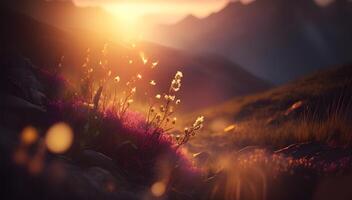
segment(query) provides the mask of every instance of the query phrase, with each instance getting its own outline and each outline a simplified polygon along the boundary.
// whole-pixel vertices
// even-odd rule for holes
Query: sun
[[[146,14],[146,8],[141,6],[141,5],[129,3],[122,3],[120,4],[107,4],[103,5],[103,8],[111,14],[117,17],[121,21],[125,24],[135,25],[140,17]]]
[[[140,38],[143,33],[148,27],[150,25],[150,21],[144,20],[144,17],[151,13],[156,12],[161,9],[154,5],[137,3],[127,3],[111,4],[103,4],[102,7],[108,12],[112,15],[115,16],[120,23],[121,30],[126,40],[134,39],[136,38]]]

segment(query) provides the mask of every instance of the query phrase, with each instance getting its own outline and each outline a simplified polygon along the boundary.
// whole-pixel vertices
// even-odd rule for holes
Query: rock
[[[107,199],[105,200],[124,199],[129,200],[140,199],[137,194],[125,190],[125,188],[121,187],[121,181],[115,177],[112,173],[107,170],[100,167],[93,167],[83,168],[71,163],[65,159],[55,159],[52,164],[43,176],[45,176],[44,181],[49,188],[45,191],[49,191],[46,196],[51,199],[65,199],[86,200]]]
[[[87,170],[86,171],[85,173],[89,179],[92,184],[93,185],[99,190],[102,192],[113,192],[117,190],[118,186],[118,184],[114,176],[108,171],[102,168],[98,167],[92,167]]]
[[[3,90],[5,94],[10,94],[24,100],[29,102],[32,104],[39,106],[43,105],[46,98],[43,92],[44,88],[37,78],[34,72],[37,68],[27,59],[20,55],[15,53],[12,53],[6,57],[2,63],[4,69],[2,74],[0,78],[1,78],[1,84],[0,86]]]
[[[37,112],[45,112],[45,109],[42,107],[32,103],[24,99],[11,95],[9,95],[3,94],[1,99],[0,102],[0,107],[13,108],[15,109],[26,110]]]
[[[111,158],[99,152],[98,152],[91,150],[83,150],[75,159],[81,167],[99,167],[103,169],[107,170],[118,180],[122,182],[124,182],[125,178],[124,177],[126,176],[118,167]]]

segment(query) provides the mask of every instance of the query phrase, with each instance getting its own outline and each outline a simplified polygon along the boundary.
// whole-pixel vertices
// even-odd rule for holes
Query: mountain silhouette
[[[190,16],[173,25],[159,25],[147,35],[150,40],[166,45],[198,52],[214,52],[229,58],[254,74],[276,83],[286,82],[317,69],[333,65],[346,63],[352,60],[352,3],[345,0],[338,0],[322,8],[312,1],[306,0],[291,1],[287,0],[258,0],[246,5],[239,2],[231,2],[223,9],[204,18],[200,19]]]

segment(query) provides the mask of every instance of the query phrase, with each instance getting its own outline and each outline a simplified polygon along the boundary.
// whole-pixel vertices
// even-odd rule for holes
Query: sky
[[[151,28],[157,24],[172,24],[178,22],[188,15],[192,14],[197,17],[202,18],[207,16],[222,9],[231,1],[239,1],[246,5],[258,0],[73,0],[76,5],[83,7],[88,6],[101,7],[111,14],[117,17],[120,22],[122,29],[126,31],[126,35],[134,35],[133,38],[137,35],[143,35],[140,33]],[[325,6],[334,1],[335,0],[314,0],[318,5]]]
[[[190,14],[194,15],[198,17],[204,17],[223,8],[230,0],[75,0],[76,5],[83,6],[98,6],[103,8],[125,21],[132,22],[142,18],[146,17],[150,20],[154,20],[160,23],[172,23],[177,21]],[[245,1],[250,1],[248,0],[242,0]]]
[[[119,18],[123,21],[127,23],[132,23],[137,21],[143,19],[151,20],[156,23],[174,23],[180,20],[186,16],[190,14],[201,18],[207,16],[213,12],[216,12],[223,8],[228,3],[231,1],[239,1],[244,4],[248,4],[256,0],[72,0],[79,6],[96,6],[101,7]],[[319,5],[324,6],[334,1],[335,0],[313,0]]]

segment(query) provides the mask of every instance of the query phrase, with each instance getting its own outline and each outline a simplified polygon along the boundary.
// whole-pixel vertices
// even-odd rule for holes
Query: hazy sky
[[[224,7],[230,0],[74,0],[77,5],[85,6],[84,5],[98,6],[102,7],[107,10],[111,13],[116,15],[125,20],[133,21],[139,17],[144,16],[148,16],[150,17],[157,16],[156,20],[162,22],[173,22],[179,20],[188,14],[192,14],[199,17],[203,17],[208,15],[213,12],[217,11]]]
[[[187,15],[192,14],[198,17],[203,17],[208,15],[213,12],[217,11],[224,7],[228,2],[233,1],[240,1],[244,4],[248,4],[256,0],[73,0],[77,5],[86,6],[98,6],[102,7],[111,13],[121,18],[127,22],[132,22],[142,16],[148,16],[148,20],[152,19],[156,22],[166,23],[175,22],[181,19]],[[335,0],[314,0],[318,5],[325,6],[329,4]]]
[[[198,17],[203,17],[208,15],[213,12],[217,11],[224,7],[228,2],[233,1],[241,1],[244,5],[252,2],[256,0],[73,0],[77,5],[84,6],[98,6],[103,8],[125,21],[130,23],[135,21],[142,16],[143,17],[147,16],[149,20],[153,20],[158,23],[169,23],[175,22],[181,19],[187,15],[192,14]],[[314,0],[318,5],[324,6],[334,1],[335,0]]]

